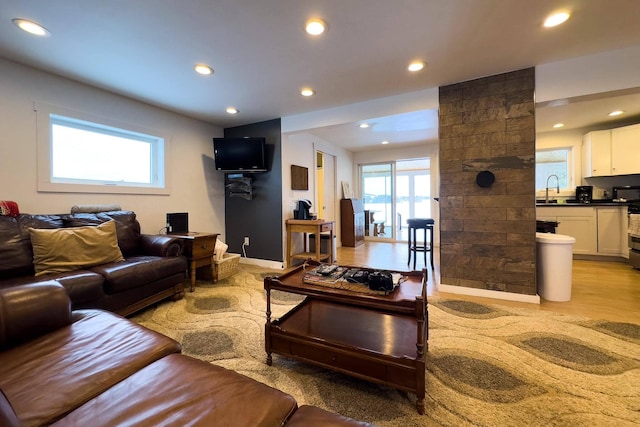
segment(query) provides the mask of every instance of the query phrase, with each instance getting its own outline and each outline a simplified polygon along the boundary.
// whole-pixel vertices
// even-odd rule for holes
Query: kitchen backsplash
[[[640,175],[623,175],[625,176],[595,177],[587,178],[583,179],[585,185],[593,185],[593,199],[606,199],[612,197],[612,188],[615,186],[636,186],[640,185]]]

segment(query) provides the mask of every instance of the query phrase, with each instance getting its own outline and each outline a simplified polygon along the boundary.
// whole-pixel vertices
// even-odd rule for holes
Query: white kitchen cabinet
[[[627,206],[605,206],[597,207],[592,205],[552,207],[537,206],[536,218],[539,220],[558,221],[557,234],[573,236],[576,240],[573,249],[573,254],[584,255],[621,256],[628,257],[626,228],[627,220]]]
[[[556,221],[558,222],[558,226],[556,230],[557,234],[572,236],[576,239],[573,249],[573,254],[590,255],[597,254],[597,220],[595,208],[588,206],[577,206],[575,207],[537,207],[537,211],[536,215],[537,219]]]
[[[559,234],[571,236],[576,239],[573,249],[573,254],[593,254],[597,253],[597,240],[596,236],[597,230],[597,226],[595,216],[589,215],[582,216],[557,216],[558,223],[557,232]]]
[[[627,207],[599,207],[597,210],[598,249],[598,254],[607,255],[623,256],[627,245],[626,225],[627,221]]]
[[[583,177],[604,176],[608,176],[612,175],[611,156],[612,134],[612,130],[604,130],[600,131],[593,131],[584,135],[582,149],[582,171]]]
[[[612,129],[611,132],[611,174],[615,175],[640,174],[640,125],[633,125]]]

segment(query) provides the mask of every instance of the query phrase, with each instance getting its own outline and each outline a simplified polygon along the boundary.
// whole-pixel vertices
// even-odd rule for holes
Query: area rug
[[[276,273],[241,263],[239,272],[214,284],[199,281],[194,293],[187,292],[183,301],[165,302],[133,316],[132,320],[175,339],[183,345],[183,353],[241,373],[292,395],[300,405],[310,404],[383,427],[443,426],[637,426],[640,422],[640,325],[596,320],[542,311],[437,298],[429,299],[429,338],[426,362],[426,415],[419,415],[415,408],[415,395],[405,393],[275,355],[272,367],[265,364],[264,335],[266,299],[263,284],[264,275]],[[272,317],[278,318],[301,301],[301,296],[274,291],[272,295]]]

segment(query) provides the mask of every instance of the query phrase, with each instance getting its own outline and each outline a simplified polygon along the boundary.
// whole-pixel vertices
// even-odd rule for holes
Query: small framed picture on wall
[[[292,190],[308,190],[308,168],[300,166],[295,165],[291,165],[291,186]]]

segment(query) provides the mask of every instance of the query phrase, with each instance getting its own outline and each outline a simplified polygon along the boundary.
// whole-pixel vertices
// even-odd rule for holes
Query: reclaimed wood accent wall
[[[441,260],[441,284],[531,295],[536,295],[535,182],[535,113],[534,106],[535,68],[530,68],[443,87],[439,89],[440,187]],[[486,178],[492,174],[496,179],[488,186]]]

